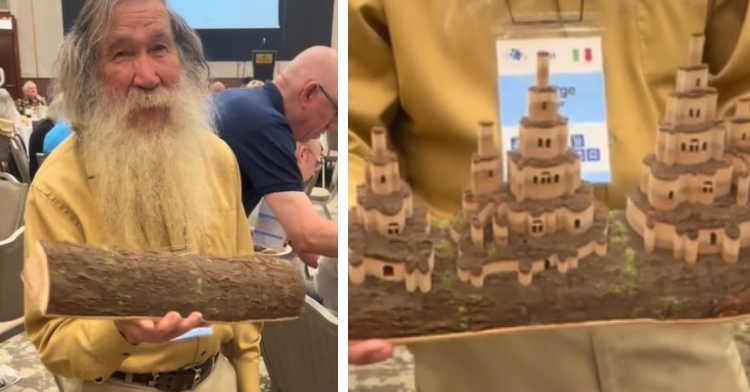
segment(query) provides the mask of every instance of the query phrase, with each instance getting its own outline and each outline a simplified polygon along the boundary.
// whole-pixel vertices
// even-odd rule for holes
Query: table
[[[8,340],[0,344],[0,349],[5,350],[14,358],[9,366],[20,373],[23,377],[18,383],[1,392],[58,392],[58,389],[51,374],[46,370],[39,359],[35,348],[28,339],[25,333],[21,333]]]

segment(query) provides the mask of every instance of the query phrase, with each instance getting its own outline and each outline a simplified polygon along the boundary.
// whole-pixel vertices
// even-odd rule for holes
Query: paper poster
[[[603,67],[601,37],[583,37],[515,39],[502,39],[497,41],[498,85],[501,139],[504,147],[509,151],[515,149],[518,143],[518,131],[519,121],[527,112],[528,88],[535,84],[537,52],[542,51],[550,52],[550,84],[558,86],[560,98],[560,115],[568,117],[569,123],[570,147],[576,151],[581,159],[582,179],[595,184],[608,184],[611,180],[609,148],[609,137],[607,125],[604,78]]]

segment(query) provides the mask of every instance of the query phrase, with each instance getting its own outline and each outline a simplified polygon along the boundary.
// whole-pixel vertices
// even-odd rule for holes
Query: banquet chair
[[[36,155],[36,159],[39,167],[41,167],[46,158],[47,158],[48,154],[41,153],[37,153]]]
[[[312,204],[321,206],[327,218],[332,220],[332,216],[327,205],[337,196],[338,188],[338,165],[336,161],[331,180],[327,187],[315,187],[309,195]]]
[[[29,159],[26,148],[23,141],[19,136],[16,135],[10,139],[10,166],[8,171],[12,174],[16,171],[21,182],[26,184],[30,184],[31,180],[29,163]]]
[[[23,226],[16,230],[13,234],[6,238],[0,239],[0,322],[9,322],[23,317],[23,283],[20,277],[24,262],[23,256],[24,228]]]
[[[298,319],[265,323],[261,339],[261,353],[269,375],[272,392],[289,392],[334,391],[338,390],[338,359],[337,354],[338,320],[333,314],[313,299],[307,296]]]
[[[28,185],[20,182],[9,173],[0,173],[0,200],[3,200],[0,204],[0,239],[8,238],[19,228],[23,225],[23,220],[28,189]]]

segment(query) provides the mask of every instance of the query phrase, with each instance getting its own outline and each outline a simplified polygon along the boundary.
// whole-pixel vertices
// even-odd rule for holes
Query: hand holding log
[[[204,324],[202,315],[198,312],[194,312],[186,318],[182,318],[177,312],[170,312],[163,318],[157,321],[146,319],[123,319],[115,320],[115,324],[118,330],[125,340],[134,345],[139,345],[143,343],[158,344],[166,343]]]
[[[298,317],[304,302],[304,280],[293,263],[277,258],[258,256],[222,258],[154,251],[133,252],[43,240],[36,244],[35,253],[26,262],[22,278],[44,317],[119,319],[159,319],[173,311],[184,317],[198,311],[207,322],[224,323],[283,320]]]

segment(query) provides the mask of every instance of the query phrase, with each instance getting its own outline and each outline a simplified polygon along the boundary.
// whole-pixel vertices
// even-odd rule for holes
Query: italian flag
[[[592,49],[590,48],[584,48],[582,49],[573,49],[572,56],[574,62],[587,62],[587,63],[592,61]]]

